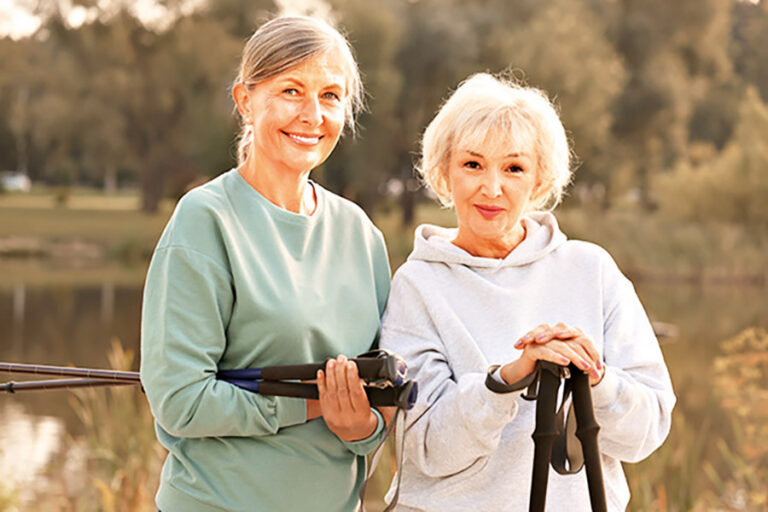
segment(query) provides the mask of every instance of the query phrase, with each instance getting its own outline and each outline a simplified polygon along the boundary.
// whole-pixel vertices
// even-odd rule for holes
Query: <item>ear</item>
[[[536,174],[536,182],[530,194],[529,200],[534,200],[539,199],[543,195],[549,192],[548,188],[541,177],[541,173],[537,169]]]
[[[243,119],[249,119],[251,115],[251,111],[252,107],[250,94],[245,84],[241,82],[237,82],[232,89],[232,94],[237,110]]]

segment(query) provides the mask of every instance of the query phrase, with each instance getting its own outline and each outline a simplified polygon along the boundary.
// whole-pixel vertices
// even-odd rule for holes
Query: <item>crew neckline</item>
[[[244,178],[237,168],[232,168],[229,173],[234,173],[239,181],[248,191],[252,192],[255,196],[272,214],[276,218],[296,224],[310,224],[315,223],[322,213],[324,207],[325,199],[323,193],[323,188],[310,179],[307,180],[308,184],[313,189],[316,200],[316,207],[311,215],[292,212],[277,205],[268,199],[257,189]]]

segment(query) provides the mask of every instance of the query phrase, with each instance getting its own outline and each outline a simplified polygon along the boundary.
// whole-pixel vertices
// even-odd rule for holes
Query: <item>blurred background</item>
[[[761,0],[199,0],[0,0],[0,361],[138,369],[141,288],[149,257],[176,200],[188,189],[234,166],[236,124],[229,92],[243,44],[260,22],[277,13],[313,14],[339,23],[356,49],[368,93],[368,112],[360,117],[357,138],[346,137],[313,179],[362,205],[386,235],[394,271],[411,250],[413,228],[421,222],[454,225],[453,212],[439,208],[413,176],[419,135],[449,91],[474,71],[504,72],[548,92],[556,100],[579,159],[575,181],[557,215],[568,236],[594,241],[608,249],[634,283],[657,330],[679,399],[670,437],[647,461],[625,465],[633,495],[629,510],[766,510],[768,506],[768,133],[768,2]],[[0,511],[153,511],[152,499],[164,453],[155,442],[151,416],[138,389],[50,391],[0,396]],[[372,510],[378,510],[393,470],[391,460],[384,460],[367,495]]]

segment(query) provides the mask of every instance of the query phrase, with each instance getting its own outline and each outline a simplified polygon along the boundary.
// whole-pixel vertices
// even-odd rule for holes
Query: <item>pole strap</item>
[[[572,393],[572,379],[566,379],[564,384],[562,401],[555,417],[555,425],[557,432],[557,437],[552,448],[551,465],[556,472],[562,475],[574,474],[580,471],[584,464],[584,455],[581,442],[575,433],[578,427],[575,411],[572,401],[566,404]],[[568,409],[567,418],[565,411],[566,405]]]
[[[382,440],[375,449],[371,458],[370,465],[367,470],[365,479],[359,491],[359,496],[362,512],[365,512],[363,501],[367,485],[372,477],[375,470],[384,451],[383,449],[387,440],[394,430],[395,434],[396,468],[397,466],[395,492],[391,501],[382,512],[391,512],[397,504],[401,482],[403,453],[404,451],[404,435],[405,419],[407,414],[405,409],[398,408],[392,421],[388,427]]]

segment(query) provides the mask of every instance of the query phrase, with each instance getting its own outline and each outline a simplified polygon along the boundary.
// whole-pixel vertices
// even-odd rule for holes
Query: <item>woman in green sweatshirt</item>
[[[353,128],[353,117],[361,104],[362,90],[357,66],[346,40],[331,26],[307,17],[282,17],[262,25],[245,45],[240,72],[231,91],[243,124],[238,153],[239,166],[188,193],[180,201],[157,246],[147,276],[142,315],[141,378],[156,421],[157,438],[169,450],[156,499],[160,511],[352,511],[358,506],[357,493],[365,474],[365,455],[381,440],[384,425],[381,414],[370,407],[354,364],[346,358],[368,350],[374,342],[389,289],[390,272],[383,237],[359,207],[308,180],[309,172],[329,157],[345,125]],[[318,376],[319,400],[260,396],[215,379],[218,370],[320,361],[335,357]]]

